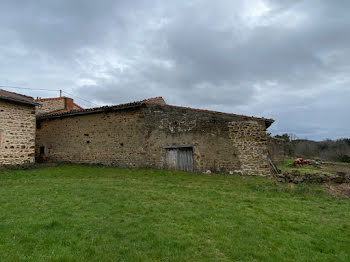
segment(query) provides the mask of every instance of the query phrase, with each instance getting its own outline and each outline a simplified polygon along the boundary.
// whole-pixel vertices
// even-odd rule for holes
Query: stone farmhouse
[[[65,97],[51,98],[37,98],[36,102],[32,98],[11,93],[19,97],[13,102],[0,97],[0,108],[1,112],[0,127],[3,142],[0,147],[0,164],[19,164],[27,162],[34,162],[34,145],[36,161],[43,161],[81,163],[112,165],[121,167],[140,168],[177,169],[186,171],[242,173],[240,174],[270,176],[269,149],[269,137],[265,130],[275,121],[270,119],[246,116],[234,114],[169,105],[160,97],[125,104],[85,109],[74,103],[73,99]]]
[[[36,121],[35,108],[37,104],[32,97],[22,95],[0,89],[0,165],[12,165],[29,163],[33,163],[35,160],[35,143]]]

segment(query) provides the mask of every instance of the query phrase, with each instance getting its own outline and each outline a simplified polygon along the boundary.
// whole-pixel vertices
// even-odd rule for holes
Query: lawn
[[[48,168],[18,171],[0,171],[0,261],[203,261],[350,261],[350,199],[334,199],[316,185],[306,185],[290,186],[259,177],[248,177],[208,174],[194,174],[178,172],[153,170],[134,170],[73,165],[67,165]]]

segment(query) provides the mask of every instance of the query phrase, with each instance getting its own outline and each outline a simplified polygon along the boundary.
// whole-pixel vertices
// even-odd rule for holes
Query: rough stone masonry
[[[121,105],[89,109],[82,109],[66,112],[43,114],[37,117],[36,153],[37,159],[43,161],[67,161],[75,163],[98,163],[123,167],[169,168],[168,155],[170,149],[178,149],[179,155],[184,147],[191,153],[191,162],[194,171],[230,172],[236,172],[249,175],[256,175],[267,176],[271,174],[268,159],[268,149],[266,129],[274,122],[270,119],[259,118],[167,105],[162,98],[157,98]]]
[[[2,90],[0,90],[0,165],[13,165],[29,163],[33,163],[35,160],[35,139],[36,125],[35,104],[33,98],[23,96]]]

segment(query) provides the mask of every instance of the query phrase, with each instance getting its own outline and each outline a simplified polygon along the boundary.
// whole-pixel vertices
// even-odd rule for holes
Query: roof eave
[[[272,119],[271,119],[267,119],[265,120],[266,128],[268,128],[276,121]]]
[[[30,102],[21,100],[8,97],[2,97],[4,96],[0,97],[0,100],[4,100],[18,103],[23,104],[35,106],[39,106],[41,104],[34,102]]]

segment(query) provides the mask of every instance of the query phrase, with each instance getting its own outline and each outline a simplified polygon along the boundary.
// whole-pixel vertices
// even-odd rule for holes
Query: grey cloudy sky
[[[234,0],[180,0],[174,1],[156,0],[152,1],[140,0],[35,0],[1,0],[0,5],[0,85],[20,86],[38,89],[62,89],[77,96],[101,105],[129,102],[155,96],[163,96],[168,103],[242,114],[274,118],[276,122],[269,129],[273,134],[286,132],[293,133],[302,138],[317,139],[350,137],[349,105],[350,93],[350,0],[283,0]],[[57,92],[34,90],[11,90],[35,96],[47,97],[58,96]],[[83,101],[75,100],[83,106],[91,106]]]

